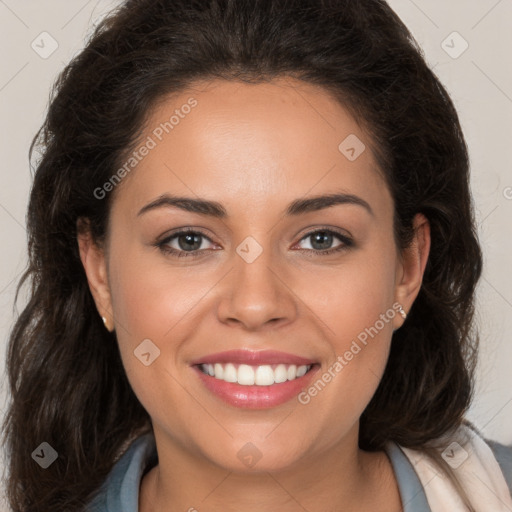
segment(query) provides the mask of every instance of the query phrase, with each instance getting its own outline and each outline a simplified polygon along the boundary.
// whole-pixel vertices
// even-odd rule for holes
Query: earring
[[[108,321],[107,321],[106,317],[103,316],[101,317],[105,327],[110,333],[111,331],[108,325]]]
[[[406,320],[407,316],[407,314],[404,310],[402,306],[400,304],[399,311],[399,312],[403,319]]]

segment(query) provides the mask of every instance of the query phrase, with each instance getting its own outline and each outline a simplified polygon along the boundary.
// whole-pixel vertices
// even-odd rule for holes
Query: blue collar
[[[154,436],[151,432],[136,439],[115,465],[94,499],[90,502],[87,512],[138,512],[139,489],[143,475],[158,463],[157,454]],[[415,471],[410,462],[397,444],[389,443],[385,446],[385,451],[390,459],[397,481],[403,507],[403,512],[431,512],[423,488]]]

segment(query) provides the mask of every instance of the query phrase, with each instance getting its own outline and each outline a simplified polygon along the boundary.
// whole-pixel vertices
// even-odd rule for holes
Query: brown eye
[[[323,229],[308,233],[301,241],[309,241],[311,247],[306,247],[304,250],[316,252],[321,255],[330,254],[334,252],[345,250],[353,246],[354,244],[351,238],[345,235],[332,230]],[[336,239],[340,242],[333,247]]]
[[[199,255],[209,248],[202,247],[205,240],[212,242],[206,235],[198,231],[187,230],[178,232],[166,237],[155,245],[159,247],[163,252],[174,255],[178,257],[187,256],[195,256]]]
[[[202,235],[198,234],[192,234],[188,233],[188,234],[179,235],[176,239],[177,239],[180,249],[187,251],[192,250],[198,250],[201,245]]]

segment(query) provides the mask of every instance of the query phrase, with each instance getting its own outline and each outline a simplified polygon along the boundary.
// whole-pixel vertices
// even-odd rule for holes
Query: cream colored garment
[[[422,452],[401,447],[416,471],[423,487],[432,512],[490,512],[512,512],[512,499],[505,478],[491,449],[479,434],[467,426],[463,425],[453,434],[442,439],[440,445],[440,451],[447,462],[451,472],[465,492],[471,504],[471,509],[464,505],[454,485],[431,457]]]

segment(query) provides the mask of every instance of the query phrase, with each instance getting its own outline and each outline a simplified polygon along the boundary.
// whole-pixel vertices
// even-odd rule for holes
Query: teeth
[[[241,364],[238,369],[237,376],[237,380],[239,384],[244,385],[254,385],[255,381],[255,375],[254,371],[251,366],[247,365]]]
[[[288,372],[286,366],[283,364],[279,364],[274,371],[274,377],[275,383],[280,383],[284,382],[288,380]]]
[[[227,364],[224,368],[223,375],[220,375],[220,373],[215,375],[215,377],[221,380],[225,380],[227,382],[233,382],[231,383],[237,382],[237,371],[234,365],[232,364]],[[218,365],[221,366],[223,365]]]
[[[237,383],[241,385],[248,385],[269,386],[275,383],[282,383],[288,380],[294,380],[303,376],[311,369],[311,365],[304,365],[300,366],[283,364],[254,366],[243,364],[238,365],[238,367],[231,363],[224,364],[218,363],[213,364],[202,364],[200,367],[204,373],[217,379],[232,383]]]
[[[296,373],[297,378],[299,378],[305,375],[307,371],[307,367],[305,366],[301,366],[297,368],[297,375]]]
[[[224,375],[224,370],[222,365],[217,363],[217,364],[214,365],[214,376],[219,379],[222,379]]]
[[[272,366],[264,365],[262,366],[258,366],[255,373],[255,384],[262,386],[268,386],[274,384],[275,380],[275,376],[274,372],[271,367]]]

